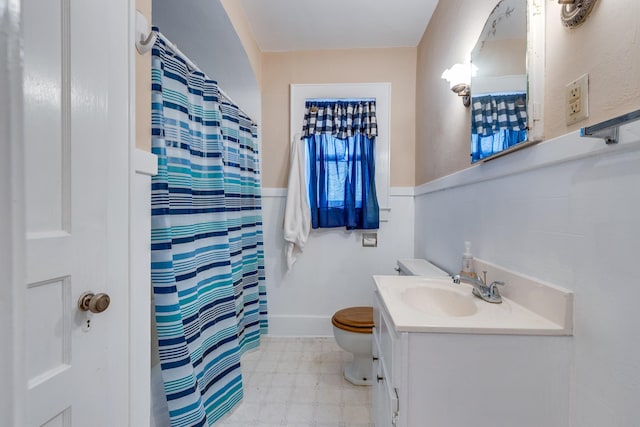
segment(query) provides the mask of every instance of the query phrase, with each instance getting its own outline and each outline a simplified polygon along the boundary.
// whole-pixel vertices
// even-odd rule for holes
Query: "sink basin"
[[[538,313],[508,297],[503,297],[503,304],[494,304],[488,303],[472,295],[473,286],[465,283],[453,285],[450,278],[431,278],[418,276],[374,275],[375,297],[387,310],[397,332],[481,334],[546,335],[572,335],[571,323],[573,312],[573,293],[525,278],[506,276],[519,299],[541,311],[546,315]],[[522,285],[517,280],[525,280]],[[541,300],[537,301],[541,294]]]
[[[463,294],[451,289],[445,289],[437,287],[423,286],[407,288],[403,292],[401,298],[408,306],[428,314],[438,316],[462,317],[474,315],[478,309],[473,296]]]

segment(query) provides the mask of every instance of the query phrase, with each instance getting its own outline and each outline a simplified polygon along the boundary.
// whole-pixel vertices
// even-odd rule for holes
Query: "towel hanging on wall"
[[[296,134],[291,143],[288,187],[283,226],[285,245],[285,254],[287,265],[287,269],[290,270],[295,262],[297,257],[302,251],[309,235],[311,224],[311,217],[306,188],[305,158],[304,151],[301,147],[302,143],[300,139],[300,134]]]

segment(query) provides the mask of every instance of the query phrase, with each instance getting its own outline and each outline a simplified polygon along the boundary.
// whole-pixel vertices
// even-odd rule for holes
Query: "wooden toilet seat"
[[[350,307],[340,310],[335,313],[332,318],[332,324],[336,327],[342,330],[359,333],[372,333],[372,329],[374,325],[373,318],[373,307]]]

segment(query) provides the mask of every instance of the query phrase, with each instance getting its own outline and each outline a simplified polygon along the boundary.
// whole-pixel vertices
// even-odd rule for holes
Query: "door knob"
[[[102,293],[95,294],[92,292],[85,292],[79,297],[78,302],[78,309],[82,311],[89,311],[92,313],[101,313],[109,307],[110,303],[110,298],[108,294]]]

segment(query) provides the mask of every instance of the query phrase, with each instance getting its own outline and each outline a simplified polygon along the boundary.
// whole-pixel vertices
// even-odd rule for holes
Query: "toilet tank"
[[[435,278],[449,278],[451,275],[428,261],[423,259],[401,259],[397,261],[398,268],[396,269],[400,275],[404,275],[425,276]]]

